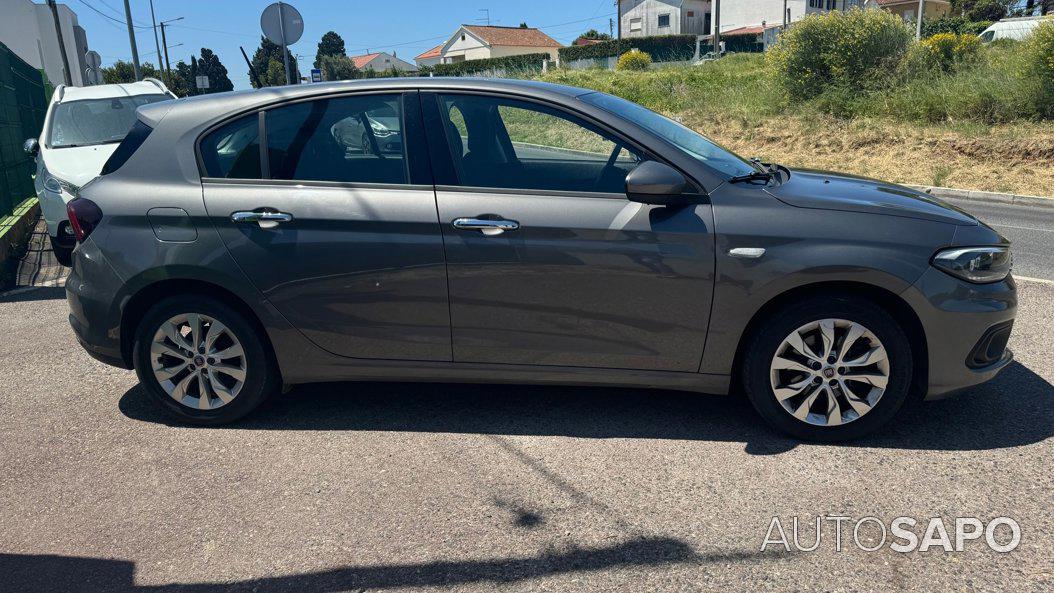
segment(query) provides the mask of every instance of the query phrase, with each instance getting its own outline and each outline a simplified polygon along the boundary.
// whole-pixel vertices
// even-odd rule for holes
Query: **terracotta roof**
[[[415,57],[415,59],[426,59],[440,57],[443,44],[437,46]]]
[[[876,0],[877,4],[881,6],[893,5],[911,3],[918,4],[917,0]],[[949,1],[947,0],[928,0],[930,1],[943,3],[948,5]]]
[[[381,54],[377,53],[364,54],[366,55],[354,56],[350,57],[354,65],[358,69],[362,69],[370,62]]]
[[[578,46],[583,46],[597,44],[604,42],[604,40],[594,39],[590,39],[579,37],[572,44]]]
[[[477,25],[463,25],[463,27],[491,46],[551,47],[562,47],[561,44],[538,29],[532,28],[485,26]]]
[[[742,27],[721,32],[721,37],[747,35],[755,35],[762,34],[767,29],[777,28],[781,25],[768,25],[764,26],[760,25],[750,26]]]

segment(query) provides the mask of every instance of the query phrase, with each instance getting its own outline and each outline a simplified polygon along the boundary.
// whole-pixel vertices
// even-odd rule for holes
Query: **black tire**
[[[195,425],[220,425],[235,421],[254,411],[281,388],[281,380],[272,356],[267,348],[264,336],[243,315],[221,301],[203,295],[183,295],[168,298],[153,306],[144,316],[136,330],[133,354],[133,362],[140,382],[151,397],[168,415],[178,422]],[[194,313],[206,315],[225,325],[241,343],[245,360],[245,381],[239,393],[227,404],[211,410],[200,410],[186,406],[169,396],[154,375],[151,362],[151,343],[160,326],[176,315]]]
[[[863,298],[844,296],[815,297],[793,304],[773,314],[748,338],[741,367],[741,380],[748,399],[765,421],[781,432],[803,440],[833,442],[859,438],[876,430],[891,420],[909,399],[914,365],[910,342],[900,324],[883,308]],[[842,319],[861,324],[873,333],[885,348],[889,365],[889,373],[886,390],[870,410],[852,421],[836,426],[818,426],[795,418],[777,399],[770,381],[770,370],[773,359],[783,341],[800,327],[821,319]]]
[[[52,248],[56,261],[61,265],[65,267],[70,267],[72,262],[72,254],[74,247],[72,246],[67,247],[58,245],[52,242]]]

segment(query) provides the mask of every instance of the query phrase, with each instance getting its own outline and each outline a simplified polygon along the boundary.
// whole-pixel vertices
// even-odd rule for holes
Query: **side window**
[[[254,113],[226,124],[212,132],[201,141],[200,149],[206,176],[216,178],[261,179],[261,172],[258,115]]]
[[[500,98],[468,95],[440,95],[440,104],[451,153],[461,186],[512,189],[585,192],[624,193],[626,176],[642,159],[635,151],[591,125],[558,110],[531,103]]]
[[[402,121],[402,108],[400,95],[365,95],[309,101],[272,109],[266,112],[266,127],[269,163],[271,178],[287,180],[403,184],[408,182]]]

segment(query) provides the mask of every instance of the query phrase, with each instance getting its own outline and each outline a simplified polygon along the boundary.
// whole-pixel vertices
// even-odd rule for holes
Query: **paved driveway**
[[[0,298],[0,468],[0,589],[14,591],[437,591],[729,591],[774,590],[1048,591],[1052,589],[1054,383],[1054,286],[1028,282],[1021,289],[1022,311],[1011,345],[1020,359],[996,381],[950,401],[925,404],[878,437],[844,446],[800,445],[772,434],[743,402],[732,398],[637,390],[378,384],[299,387],[253,419],[227,429],[170,427],[144,398],[132,373],[103,366],[82,353],[66,324],[61,290],[43,288]],[[759,551],[773,515],[789,528],[794,515],[810,526],[816,515],[874,516],[885,522],[904,515],[924,523],[931,517],[975,516],[984,521],[1006,514],[1021,524],[1022,541],[1015,551],[1000,555],[973,541],[962,554],[933,549],[925,553],[863,552],[843,541],[845,551],[835,551],[832,523],[816,552]],[[802,526],[803,544],[813,535]]]

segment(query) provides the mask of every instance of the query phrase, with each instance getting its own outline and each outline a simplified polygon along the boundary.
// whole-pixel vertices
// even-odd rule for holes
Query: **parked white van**
[[[1020,17],[1003,19],[994,23],[982,32],[979,36],[983,43],[989,43],[996,40],[1003,39],[1008,39],[1020,41],[1031,35],[1035,28],[1045,20],[1052,19],[1048,16],[1032,16],[1030,17]]]
[[[136,121],[135,111],[139,106],[176,98],[159,79],[147,78],[140,82],[79,87],[60,85],[54,91],[40,137],[27,139],[24,147],[27,153],[36,157],[35,188],[56,258],[62,264],[68,266],[75,241],[67,219],[66,203],[76,197],[80,187],[98,176],[103,166]]]

